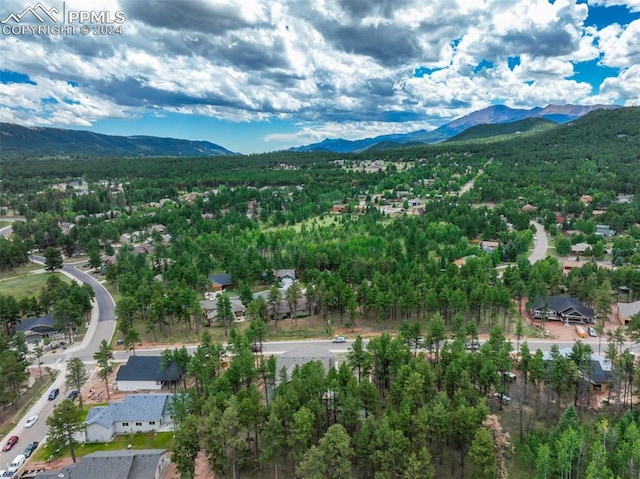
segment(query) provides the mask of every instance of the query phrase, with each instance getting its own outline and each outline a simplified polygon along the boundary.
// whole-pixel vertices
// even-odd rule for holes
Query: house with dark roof
[[[536,298],[532,311],[532,317],[537,320],[555,320],[562,321],[566,323],[593,323],[596,317],[593,309],[584,306],[580,299],[562,296],[552,296],[545,298]]]
[[[211,275],[209,277],[213,291],[223,291],[229,289],[233,289],[234,285],[231,275],[226,273],[217,274]]]
[[[167,467],[170,462],[167,450],[161,449],[147,449],[143,450],[130,450],[100,451],[89,454],[81,458],[76,462],[55,470],[42,471],[36,475],[36,479],[162,479],[166,477]]]
[[[38,343],[42,341],[46,338],[53,339],[62,339],[63,335],[55,326],[55,320],[52,314],[50,312],[44,316],[40,317],[26,318],[16,325],[15,330],[16,333],[20,332],[24,333],[27,343]]]
[[[107,406],[96,406],[91,408],[85,420],[85,442],[110,442],[115,435],[157,431],[167,427],[173,423],[170,412],[170,406],[173,394],[133,394],[125,397],[123,401],[111,403]]]
[[[122,391],[159,390],[166,388],[173,388],[181,378],[181,374],[177,366],[171,363],[162,368],[162,356],[130,356],[126,364],[121,366],[116,373],[116,378],[117,390]]]
[[[580,374],[580,379],[589,384],[592,392],[602,392],[608,387],[611,381],[613,368],[611,361],[600,355],[593,354],[589,361],[589,369]],[[543,358],[546,370],[544,375],[547,376],[552,363],[552,356],[550,352],[543,352]],[[565,357],[570,357],[572,348],[562,348],[558,350],[559,354]]]

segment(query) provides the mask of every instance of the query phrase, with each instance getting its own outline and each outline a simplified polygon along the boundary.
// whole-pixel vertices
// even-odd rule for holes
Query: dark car
[[[252,352],[257,353],[262,352],[262,348],[260,344],[259,343],[255,343],[251,345],[251,348]]]
[[[27,458],[29,458],[37,448],[39,444],[37,441],[35,441],[28,444],[23,453]]]
[[[74,390],[70,391],[67,397],[69,399],[73,401],[78,397],[79,393],[77,390]]]
[[[59,389],[57,388],[55,388],[51,390],[48,397],[48,400],[53,400],[57,397],[59,393]]]
[[[12,436],[7,439],[7,441],[4,447],[3,446],[3,451],[8,451],[12,449],[18,441],[18,436]]]

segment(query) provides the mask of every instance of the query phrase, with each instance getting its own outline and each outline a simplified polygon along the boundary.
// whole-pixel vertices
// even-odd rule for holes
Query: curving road
[[[94,352],[98,350],[100,342],[104,339],[110,342],[115,329],[114,302],[108,291],[91,276],[76,268],[75,264],[65,264],[62,269],[63,273],[80,282],[88,283],[93,289],[96,296],[88,329],[82,342],[56,354],[48,353],[42,357],[43,367],[51,367],[60,371],[51,388],[58,387],[62,393],[53,401],[48,400],[48,391],[34,404],[17,425],[2,441],[1,445],[4,446],[7,437],[14,435],[19,436],[19,441],[10,452],[0,452],[0,470],[17,455],[21,453],[29,442],[35,441],[42,442],[47,433],[46,418],[53,412],[53,407],[65,398],[64,378],[66,370],[66,360],[75,356],[86,362],[92,361]],[[40,419],[30,428],[24,428],[24,420],[36,414]],[[0,229],[0,235],[7,237],[11,231],[11,226]],[[39,256],[33,256],[31,260],[37,263],[44,264],[44,258]]]

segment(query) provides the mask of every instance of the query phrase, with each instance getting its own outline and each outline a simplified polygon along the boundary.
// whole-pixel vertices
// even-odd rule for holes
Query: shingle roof
[[[219,285],[226,286],[234,284],[230,275],[226,273],[222,273],[220,274],[216,274],[209,276],[209,279],[214,283],[221,284]]]
[[[25,332],[33,329],[37,327],[43,327],[52,329],[56,329],[54,327],[55,320],[52,314],[50,312],[44,316],[40,317],[26,318],[16,325],[16,332]]]
[[[623,317],[629,318],[640,312],[640,301],[629,303],[617,303],[619,310],[620,315],[625,316]]]
[[[162,360],[161,356],[129,356],[127,364],[120,367],[116,375],[116,381],[177,381],[180,377],[179,369],[172,363],[168,364],[166,368],[162,369],[161,364]]]
[[[96,423],[109,428],[114,422],[121,422],[152,421],[161,419],[164,411],[172,397],[172,394],[136,394],[126,396],[122,402],[114,402],[107,406],[99,406],[91,408],[85,422],[88,425]]]
[[[36,475],[36,479],[57,479],[61,477],[65,479],[154,479],[158,465],[167,450],[161,449],[143,450],[98,451],[83,457],[76,463],[57,470],[44,471]]]
[[[336,361],[333,354],[315,349],[308,345],[304,345],[277,356],[276,363],[277,380],[279,383],[279,374],[283,367],[287,372],[287,377],[290,378],[292,372],[295,367],[312,361],[320,361],[323,365],[326,372],[335,367]]]
[[[573,309],[584,316],[591,317],[595,317],[593,309],[585,307],[580,300],[576,298],[561,296],[550,296],[547,298],[537,298],[534,303],[534,309],[538,309],[546,304],[548,304],[549,309],[554,311],[563,312]]]

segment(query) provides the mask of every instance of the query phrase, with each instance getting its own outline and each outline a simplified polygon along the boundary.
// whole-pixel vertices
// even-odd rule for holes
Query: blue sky
[[[4,0],[0,8],[0,122],[79,129],[118,135],[150,135],[211,141],[234,151],[249,153],[278,150],[333,138],[353,139],[432,128],[495,103],[523,109],[557,103],[639,105],[640,97],[640,0],[323,0],[95,0],[89,3],[81,0],[27,2],[23,0]],[[31,33],[28,26],[67,27],[67,31]],[[89,16],[82,24],[78,19],[79,12]]]

